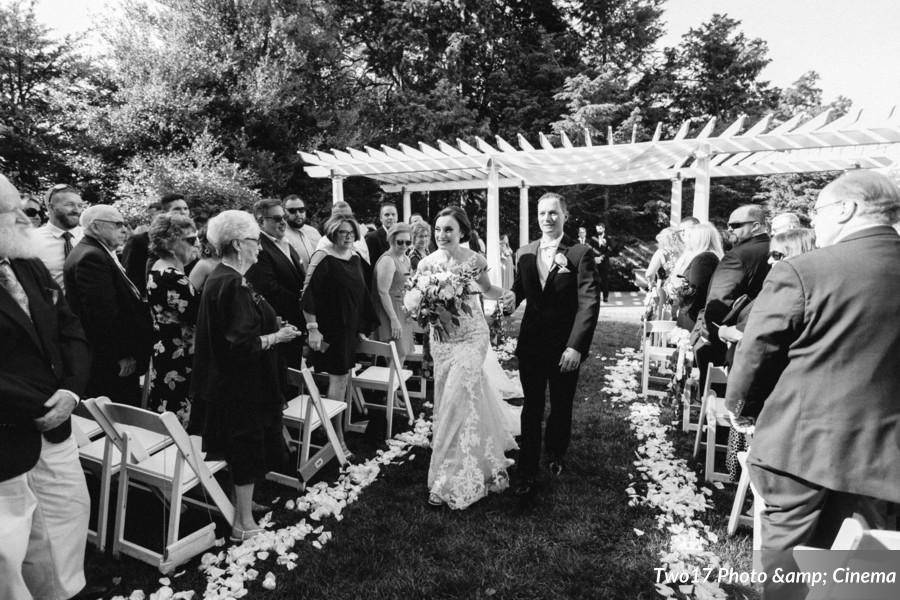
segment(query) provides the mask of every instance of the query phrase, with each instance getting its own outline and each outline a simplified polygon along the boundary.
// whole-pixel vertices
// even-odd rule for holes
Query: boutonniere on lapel
[[[558,251],[554,256],[554,261],[556,270],[560,274],[569,273],[571,269],[568,269],[568,261],[562,251]]]

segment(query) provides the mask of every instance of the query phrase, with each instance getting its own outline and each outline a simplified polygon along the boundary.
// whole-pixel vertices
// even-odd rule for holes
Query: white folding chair
[[[642,341],[643,349],[642,392],[643,396],[666,396],[666,391],[649,390],[650,383],[666,385],[670,381],[669,377],[654,376],[650,374],[652,363],[668,363],[672,357],[678,352],[678,348],[666,345],[668,334],[676,328],[676,321],[667,321],[651,320],[644,321]]]
[[[712,389],[712,385],[719,385],[723,386],[727,385],[727,372],[725,368],[720,366],[708,365],[705,383],[701,392],[701,396],[702,402],[697,424],[692,456],[695,460],[698,455],[704,428],[704,424],[711,407],[715,415],[724,410],[724,397],[720,403],[716,394]],[[715,433],[715,418],[709,424],[713,430],[713,436]],[[711,398],[717,399],[711,402]]]
[[[79,457],[83,469],[98,479],[100,484],[97,502],[97,530],[88,530],[88,541],[96,546],[101,552],[105,550],[108,535],[109,503],[113,477],[119,472],[121,457],[119,447],[107,444],[103,424],[96,418],[97,411],[93,408],[93,403],[85,401],[76,410],[85,412],[90,418],[72,414],[72,425],[73,435],[79,447]],[[139,441],[150,454],[160,451],[173,443],[169,437],[137,427],[125,426]],[[99,398],[108,402],[107,397]]]
[[[357,354],[371,357],[373,363],[364,369],[354,371],[350,377],[351,398],[355,398],[357,405],[362,407],[363,412],[372,407],[385,410],[387,423],[387,438],[390,439],[392,430],[393,414],[395,410],[406,411],[409,424],[413,424],[414,416],[405,382],[413,375],[410,370],[400,368],[395,342],[379,342],[371,340],[362,340],[357,347]],[[363,390],[383,391],[387,397],[385,405],[368,402],[363,395]],[[352,403],[348,409],[345,430],[364,431],[365,427],[362,423],[353,423],[352,418]],[[404,404],[399,406],[395,405],[395,399],[399,394]],[[385,361],[387,366],[377,366],[378,359]]]
[[[283,423],[285,439],[289,446],[297,452],[296,471],[297,477],[275,472],[267,473],[267,479],[303,490],[310,479],[333,458],[337,458],[340,465],[347,465],[347,452],[342,433],[342,419],[348,405],[344,402],[321,397],[311,371],[303,364],[301,370],[288,368],[288,382],[299,390],[299,394],[288,402],[288,406],[283,412]],[[320,428],[325,432],[326,441],[321,446],[312,443],[312,434]],[[304,394],[304,388],[308,393]]]
[[[155,566],[163,573],[167,573],[215,544],[215,523],[212,522],[187,536],[181,537],[179,531],[183,503],[189,503],[209,509],[218,509],[229,524],[234,522],[234,507],[214,477],[215,473],[227,468],[225,461],[205,461],[199,447],[199,438],[190,438],[173,412],[159,414],[134,407],[110,402],[106,397],[87,400],[86,406],[105,432],[106,456],[111,456],[115,448],[120,455],[119,469],[118,508],[116,514],[112,553],[114,558],[123,553]],[[129,489],[135,485],[148,488],[158,492],[169,507],[162,553],[125,539],[124,530],[126,520]],[[168,441],[168,445],[155,453],[142,442],[146,431]],[[212,505],[203,500],[187,497],[186,493],[197,487],[201,488],[204,496],[212,500]]]
[[[412,350],[405,358],[405,365],[413,366],[418,365],[418,373],[413,369],[413,374],[406,382],[416,381],[418,388],[415,390],[408,390],[408,395],[412,398],[425,399],[427,395],[427,379],[422,372],[422,367],[424,360],[424,344],[414,343]],[[428,333],[416,324],[413,328],[414,338],[424,335],[428,335]]]
[[[735,497],[729,517],[726,533],[729,537],[734,535],[739,525],[751,526],[752,534],[752,548],[754,557],[758,557],[761,549],[761,515],[766,505],[752,483],[746,463],[749,451],[737,452],[737,457],[741,469],[741,473]],[[753,494],[752,516],[743,515],[742,512],[748,490]]]
[[[702,407],[702,397],[699,389],[700,371],[698,367],[694,366],[691,370],[685,384],[682,399],[682,432],[688,432],[696,430],[700,419],[699,414]],[[693,420],[692,414],[697,413],[696,421]]]

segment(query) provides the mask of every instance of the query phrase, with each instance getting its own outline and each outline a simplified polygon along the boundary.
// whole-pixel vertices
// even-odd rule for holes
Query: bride
[[[504,453],[516,446],[499,392],[489,381],[484,369],[485,360],[490,347],[488,326],[476,294],[472,293],[464,299],[472,310],[472,315],[459,314],[459,323],[442,342],[432,331],[430,340],[434,366],[435,390],[432,445],[433,451],[428,475],[429,503],[436,506],[445,504],[454,509],[464,509],[489,493],[502,491],[510,485],[507,470],[511,463]],[[467,238],[471,228],[467,214],[459,207],[449,207],[439,212],[435,225],[435,239],[439,249],[420,261],[419,270],[427,266],[447,269],[468,264],[486,267],[485,259],[479,254],[459,245]],[[482,271],[472,292],[482,292],[486,298],[508,302],[512,293],[490,283],[486,271]]]

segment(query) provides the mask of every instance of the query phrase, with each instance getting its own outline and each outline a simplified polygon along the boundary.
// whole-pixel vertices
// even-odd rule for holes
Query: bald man
[[[117,210],[107,205],[94,205],[82,212],[81,220],[84,236],[71,252],[65,262],[64,275],[66,294],[69,303],[81,320],[94,355],[94,359],[87,391],[90,396],[108,395],[113,401],[138,406],[140,402],[139,376],[146,372],[153,345],[153,329],[149,308],[135,285],[127,276],[114,252],[125,243],[126,231],[125,222]]]
[[[900,237],[891,226],[900,216],[900,190],[886,177],[871,170],[850,171],[823,188],[811,212],[819,249],[774,264],[752,309],[728,379],[726,405],[736,415],[756,418],[756,427],[747,463],[750,476],[765,503],[761,524],[763,566],[769,575],[764,585],[764,598],[805,598],[805,585],[771,577],[780,566],[786,574],[796,570],[791,550],[799,544],[829,549],[844,518],[861,514],[874,529],[896,529],[900,492],[900,329],[897,325],[897,299],[900,294]],[[833,597],[850,598],[867,596],[868,587],[838,591]]]
[[[19,192],[0,174],[0,598],[22,600],[34,598],[66,599],[80,592],[85,584],[83,568],[90,502],[70,423],[70,415],[84,390],[90,366],[90,353],[82,328],[44,264],[37,258],[38,248],[28,218],[20,208]]]

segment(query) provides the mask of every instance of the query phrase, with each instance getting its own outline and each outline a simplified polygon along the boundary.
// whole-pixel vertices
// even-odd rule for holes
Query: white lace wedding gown
[[[490,347],[488,327],[477,296],[471,295],[466,298],[473,315],[460,314],[460,325],[443,342],[431,333],[431,350],[434,361],[435,390],[432,447],[433,451],[428,476],[428,490],[454,509],[464,509],[491,492],[500,492],[509,486],[507,468],[513,463],[503,455],[508,450],[516,448],[509,413],[513,409],[501,400],[499,391],[486,374],[484,365]]]

